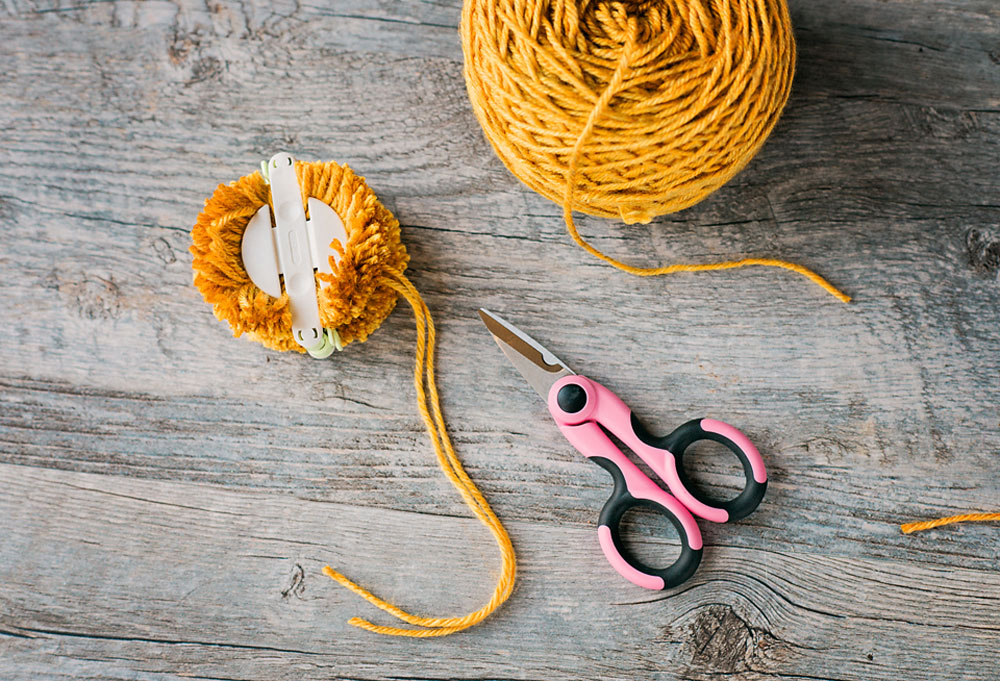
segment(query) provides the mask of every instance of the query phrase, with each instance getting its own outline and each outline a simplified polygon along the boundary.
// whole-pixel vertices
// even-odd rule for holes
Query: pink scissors
[[[702,536],[692,513],[707,520],[721,523],[744,518],[759,506],[767,487],[767,474],[759,451],[742,432],[725,423],[708,418],[691,420],[661,439],[649,434],[617,395],[597,382],[577,374],[529,335],[483,308],[478,313],[504,354],[543,398],[562,433],[578,451],[611,473],[615,488],[599,515],[598,538],[607,560],[627,580],[647,589],[661,590],[678,586],[693,575],[702,558]],[[712,440],[727,446],[741,461],[746,481],[743,491],[729,502],[713,502],[698,494],[683,470],[683,454],[690,445],[701,440]],[[654,568],[643,564],[625,550],[620,535],[620,524],[625,513],[634,507],[647,507],[664,514],[678,531],[681,541],[681,556],[668,568]],[[640,457],[669,488],[669,494],[638,468],[607,436],[608,431]]]

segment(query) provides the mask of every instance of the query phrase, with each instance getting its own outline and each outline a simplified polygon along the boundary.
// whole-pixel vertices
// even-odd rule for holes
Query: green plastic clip
[[[341,351],[344,347],[338,333],[335,329],[324,329],[323,341],[318,345],[307,350],[312,357],[319,359],[323,359],[328,357],[335,351]]]

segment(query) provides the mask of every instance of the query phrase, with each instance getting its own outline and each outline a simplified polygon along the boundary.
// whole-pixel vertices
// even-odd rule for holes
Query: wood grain
[[[0,228],[0,596],[0,679],[597,678],[996,679],[998,545],[995,525],[967,526],[902,537],[898,522],[1000,506],[1000,8],[994,0],[792,1],[800,59],[791,104],[764,151],[735,181],[697,207],[640,227],[581,217],[581,229],[602,251],[641,264],[773,255],[813,267],[856,298],[846,307],[789,273],[766,269],[639,280],[602,266],[570,243],[556,207],[510,177],[482,137],[465,96],[457,28],[461,2],[92,2],[4,0],[0,10]],[[451,432],[462,458],[514,535],[521,559],[520,585],[508,606],[470,633],[431,643],[379,639],[344,624],[352,614],[378,615],[318,574],[326,561],[417,611],[459,613],[488,597],[495,549],[437,468],[412,402],[413,318],[403,304],[369,340],[324,363],[274,353],[230,336],[190,284],[189,229],[206,196],[280,148],[303,158],[345,161],[365,176],[403,223],[412,276],[440,326],[439,382]],[[609,490],[605,474],[572,451],[474,316],[480,305],[501,311],[586,373],[617,391],[654,430],[665,431],[698,414],[718,416],[744,429],[763,451],[772,476],[767,501],[755,514],[734,526],[705,526],[706,561],[694,582],[664,600],[619,582],[596,549],[593,521]],[[662,524],[642,521],[632,543],[643,556],[672,550]],[[715,490],[735,483],[727,462],[703,455],[694,473]]]
[[[993,678],[1000,577],[995,571],[910,566],[901,574],[899,562],[714,544],[701,571],[679,592],[664,599],[608,577],[591,528],[516,521],[509,526],[520,548],[522,580],[508,608],[469,634],[441,640],[429,651],[426,642],[373,640],[345,624],[345,615],[381,616],[318,573],[328,560],[417,610],[462,612],[488,596],[487,573],[499,568],[489,538],[474,520],[302,500],[286,495],[2,465],[3,515],[13,521],[4,551],[19,556],[19,570],[6,572],[1,624],[7,678],[122,678],[122,665],[145,674],[170,676],[180,670],[196,678],[389,677],[571,678],[582,673],[598,678],[627,679],[637,674],[707,678],[736,673],[747,678],[797,678],[803,670],[854,679],[905,674],[906,678]],[[964,534],[988,537],[986,528],[970,529]]]

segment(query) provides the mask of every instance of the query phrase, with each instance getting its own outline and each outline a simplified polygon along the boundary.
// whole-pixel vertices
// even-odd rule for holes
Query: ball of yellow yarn
[[[574,210],[635,223],[694,205],[727,182],[756,154],[773,128],[789,95],[795,60],[795,46],[785,0],[465,0],[461,27],[467,87],[474,111],[497,154],[514,175],[537,192]]]
[[[295,169],[305,205],[310,196],[326,202],[340,216],[347,233],[347,244],[334,244],[342,252],[339,262],[331,262],[334,275],[318,274],[317,296],[323,328],[336,330],[343,345],[364,339],[382,323],[394,307],[399,294],[386,281],[388,272],[403,273],[409,258],[401,242],[399,221],[381,203],[365,181],[345,165],[296,162]],[[272,349],[305,351],[292,337],[291,312],[287,292],[277,299],[259,289],[245,272],[241,252],[242,237],[249,221],[258,210],[271,202],[269,187],[258,171],[227,185],[220,185],[206,203],[192,230],[194,282],[219,319],[228,322],[236,336],[244,334]]]

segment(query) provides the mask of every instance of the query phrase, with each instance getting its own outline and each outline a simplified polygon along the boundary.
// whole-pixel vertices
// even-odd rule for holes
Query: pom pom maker
[[[274,207],[274,227],[269,206],[262,206],[249,222],[242,238],[241,250],[244,267],[252,282],[264,292],[277,298],[282,296],[282,281],[289,298],[294,341],[316,358],[324,358],[343,347],[336,330],[321,327],[316,289],[316,272],[333,275],[331,263],[339,262],[340,254],[331,246],[335,239],[346,247],[347,233],[341,218],[329,205],[313,197],[307,198],[308,220],[303,207],[302,193],[295,171],[293,156],[278,152],[261,168],[270,186],[271,203]]]

